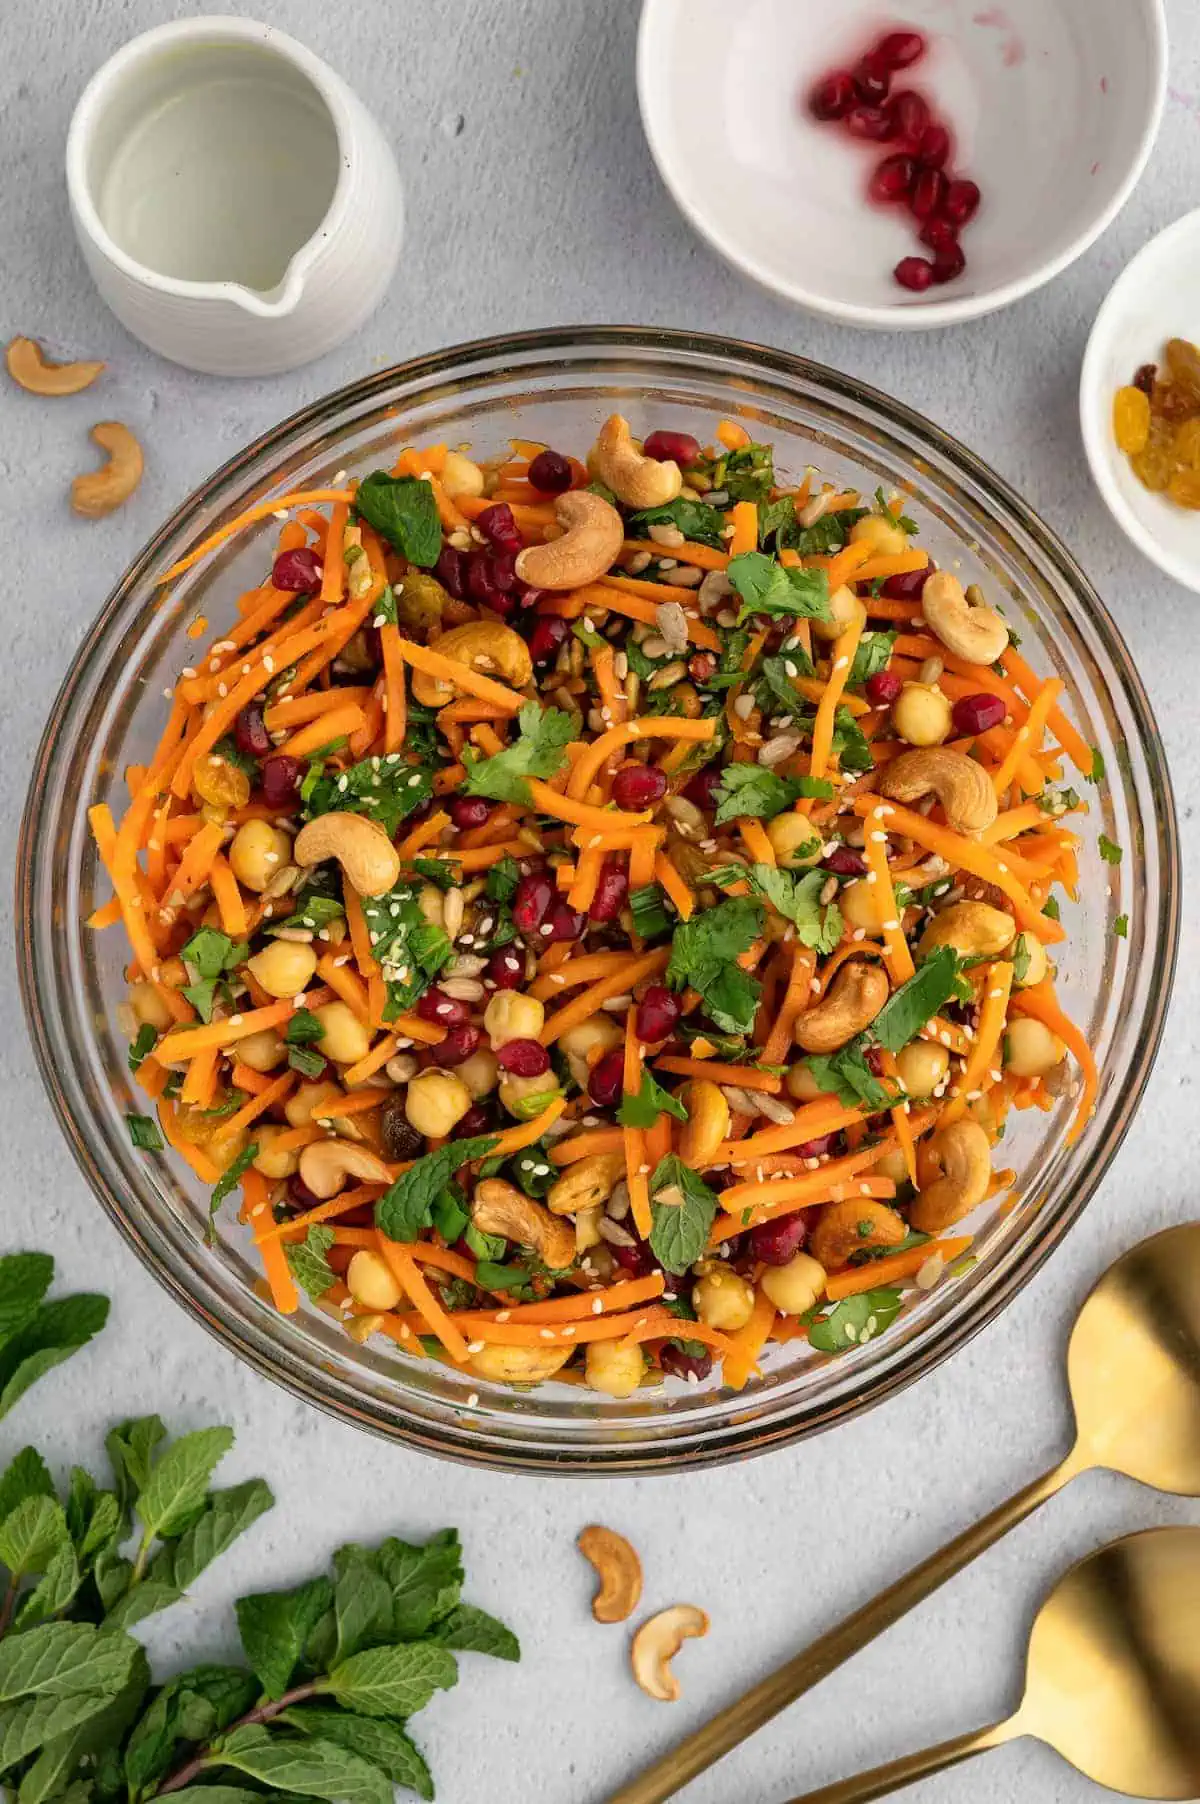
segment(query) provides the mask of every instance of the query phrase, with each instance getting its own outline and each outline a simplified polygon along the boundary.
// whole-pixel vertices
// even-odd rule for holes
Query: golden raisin
[[[1172,444],[1172,453],[1178,465],[1187,470],[1192,471],[1200,470],[1200,417],[1193,417],[1181,424],[1176,430]]]
[[[1172,461],[1167,451],[1155,446],[1149,446],[1144,450],[1134,455],[1130,461],[1134,474],[1144,487],[1153,492],[1161,492],[1167,489],[1172,471]]]
[[[209,754],[197,761],[192,778],[192,789],[199,801],[220,808],[235,808],[244,806],[249,800],[251,789],[249,778],[245,773],[216,754]]]
[[[1166,348],[1166,361],[1171,380],[1189,391],[1194,401],[1200,404],[1200,352],[1194,344],[1181,338],[1175,338],[1168,341]]]
[[[1200,509],[1200,469],[1177,469],[1170,478],[1167,490],[1169,498],[1181,506],[1190,509]]]
[[[1151,424],[1151,401],[1141,389],[1127,385],[1118,390],[1114,399],[1113,416],[1114,433],[1119,449],[1130,456],[1144,451],[1149,439]]]

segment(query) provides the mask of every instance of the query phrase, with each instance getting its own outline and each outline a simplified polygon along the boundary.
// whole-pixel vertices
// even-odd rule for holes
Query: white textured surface
[[[195,483],[251,436],[297,406],[365,370],[466,336],[584,319],[688,325],[775,343],[853,371],[925,412],[989,458],[1067,539],[1107,598],[1137,657],[1172,758],[1189,863],[1197,857],[1195,599],[1139,559],[1091,492],[1075,417],[1079,359],[1095,307],[1126,259],[1152,232],[1195,203],[1200,163],[1200,13],[1172,0],[1174,97],[1147,178],[1116,226],[1070,274],[1032,301],[973,327],[908,341],[815,325],[749,289],[689,235],[657,181],[640,136],[633,88],[634,0],[465,0],[451,12],[429,0],[333,8],[313,0],[258,0],[256,11],[306,41],[357,86],[397,147],[411,207],[405,255],[385,305],[358,337],[314,367],[259,385],[190,377],[133,343],[96,302],[71,237],[60,165],[67,115],[87,73],[125,37],[186,8],[50,0],[37,11],[9,9],[0,28],[5,177],[0,193],[0,325],[112,363],[95,393],[50,404],[0,389],[6,653],[0,829],[10,865],[31,754],[71,649],[128,558]],[[1057,1259],[990,1330],[925,1382],[871,1416],[808,1445],[710,1475],[601,1484],[491,1477],[419,1459],[328,1421],[252,1375],[169,1303],[100,1215],[60,1142],[27,1052],[12,973],[4,970],[0,1128],[8,1175],[1,1247],[53,1246],[64,1280],[109,1289],[116,1305],[103,1347],[48,1381],[2,1437],[37,1434],[55,1459],[99,1454],[101,1427],[116,1415],[158,1407],[178,1427],[225,1417],[239,1430],[238,1469],[268,1475],[280,1505],[197,1590],[206,1612],[246,1588],[301,1576],[337,1540],[461,1525],[476,1597],[516,1623],[527,1651],[519,1670],[470,1661],[459,1695],[441,1699],[419,1726],[448,1804],[590,1804],[651,1753],[1057,1456],[1069,1433],[1060,1369],[1065,1332],[1077,1303],[1112,1256],[1145,1233],[1198,1212],[1187,1138],[1196,1124],[1200,985],[1194,924],[1188,932],[1168,1034],[1148,1099],[1109,1178]],[[1081,1481],[935,1600],[686,1794],[689,1804],[773,1800],[998,1715],[1015,1701],[1023,1633],[1040,1592],[1066,1564],[1103,1540],[1154,1522],[1200,1520],[1200,1509],[1099,1477]],[[686,1700],[671,1710],[642,1699],[626,1673],[622,1631],[593,1626],[574,1532],[595,1517],[631,1532],[645,1556],[648,1606],[693,1599],[711,1612],[713,1633],[679,1658]],[[922,1804],[1006,1804],[1017,1797],[1076,1804],[1098,1795],[1042,1748],[1022,1743],[910,1794]],[[66,485],[91,458],[85,431],[96,416],[126,418],[146,443],[148,474],[134,505],[100,525],[71,518]],[[159,1631],[168,1647],[217,1653],[226,1618],[182,1606]],[[1200,336],[1194,297],[1180,296],[1179,329]]]

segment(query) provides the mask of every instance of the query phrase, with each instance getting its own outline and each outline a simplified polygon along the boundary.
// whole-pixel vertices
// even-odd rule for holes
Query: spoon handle
[[[855,1776],[791,1799],[788,1804],[866,1804],[907,1786],[919,1779],[947,1769],[1008,1740],[1018,1731],[1014,1723],[1007,1722],[960,1736],[918,1753],[900,1758]]]
[[[605,1804],[662,1804],[894,1623],[1050,1498],[1084,1467],[1076,1450],[1059,1466],[1040,1477],[854,1613],[843,1620],[743,1694],[607,1800]]]

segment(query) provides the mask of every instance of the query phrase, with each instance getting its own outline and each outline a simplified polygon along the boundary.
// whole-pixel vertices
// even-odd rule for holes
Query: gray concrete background
[[[603,320],[693,326],[805,352],[892,392],[983,453],[1067,539],[1107,599],[1137,658],[1172,759],[1189,864],[1197,857],[1193,597],[1158,575],[1119,535],[1090,487],[1077,428],[1075,391],[1085,336],[1100,300],[1131,253],[1196,201],[1200,161],[1200,11],[1172,0],[1172,99],[1150,169],[1119,222],[1069,273],[1033,299],[967,329],[910,338],[854,334],[800,316],[746,285],[692,236],[658,182],[640,132],[633,82],[635,0],[469,0],[365,6],[258,0],[250,10],[303,38],[354,83],[397,147],[411,206],[406,255],[387,302],[359,336],[312,368],[258,384],[194,377],[146,353],[98,305],[71,237],[61,170],[66,121],[86,75],[132,33],[194,9],[149,0],[48,0],[39,9],[8,8],[0,25],[0,334],[37,333],[68,352],[109,358],[102,408],[140,432],[149,466],[136,503],[99,525],[73,519],[65,499],[70,476],[87,465],[95,396],[42,405],[0,386],[0,469],[7,655],[0,729],[0,835],[10,865],[32,752],[74,644],[130,556],[200,478],[282,415],[366,370],[464,337],[547,324]],[[527,1651],[519,1669],[468,1660],[458,1693],[440,1699],[418,1725],[446,1804],[569,1804],[600,1799],[630,1769],[1058,1456],[1070,1432],[1060,1369],[1066,1330],[1080,1298],[1114,1255],[1148,1231],[1195,1214],[1194,1175],[1179,1146],[1195,1119],[1199,988],[1194,927],[1186,940],[1171,1020],[1149,1096],[1114,1168],[1066,1247],[995,1325],[931,1377],[881,1410],[807,1446],[701,1477],[592,1484],[493,1477],[418,1459],[330,1421],[254,1376],[172,1306],[101,1216],[61,1143],[28,1053],[10,960],[0,972],[0,1135],[8,1170],[2,1247],[52,1247],[64,1280],[109,1290],[116,1306],[102,1347],[47,1381],[2,1438],[37,1435],[53,1459],[98,1456],[103,1426],[116,1415],[157,1408],[179,1429],[217,1418],[237,1425],[236,1472],[265,1474],[279,1505],[154,1633],[167,1655],[217,1653],[229,1640],[228,1602],[242,1589],[300,1578],[337,1542],[458,1523],[466,1540],[473,1598],[516,1624]],[[1015,1702],[1025,1630],[1040,1592],[1071,1560],[1120,1532],[1200,1515],[1111,1478],[1085,1478],[933,1601],[685,1795],[699,1804],[739,1797],[762,1804],[1000,1715]],[[628,1675],[622,1631],[594,1627],[574,1533],[596,1516],[632,1533],[646,1560],[648,1606],[692,1598],[710,1610],[714,1629],[680,1658],[686,1700],[670,1711],[642,1697]],[[1022,1743],[910,1793],[923,1803],[1028,1799],[1083,1804],[1093,1791],[1043,1748]],[[1179,330],[1200,334],[1182,295]]]

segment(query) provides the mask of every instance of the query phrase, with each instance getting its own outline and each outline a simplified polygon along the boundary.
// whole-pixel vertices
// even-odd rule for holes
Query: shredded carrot
[[[524,704],[524,698],[512,690],[463,664],[458,663],[431,649],[400,637],[396,642],[403,660],[424,673],[490,703],[506,715],[516,715]]]
[[[729,554],[695,542],[686,541],[681,545],[670,546],[670,556],[677,562],[710,571],[723,571],[728,566]],[[657,559],[663,556],[664,547],[652,540],[626,539],[622,547],[623,553],[648,554]]]
[[[741,501],[735,503],[729,514],[734,530],[729,542],[729,553],[731,557],[756,550],[758,543],[758,509],[753,501]]]
[[[885,961],[893,985],[897,987],[914,976],[915,967],[902,927],[888,863],[884,817],[877,806],[865,819],[864,854],[868,869],[874,879],[873,903],[884,935]]]
[[[858,1267],[852,1267],[831,1275],[826,1282],[826,1298],[835,1302],[877,1287],[901,1283],[917,1274],[931,1258],[939,1257],[948,1265],[968,1250],[974,1241],[970,1236],[926,1243],[901,1253],[886,1256]]]
[[[560,1165],[570,1164],[584,1158],[621,1151],[624,1145],[623,1131],[619,1126],[584,1130],[556,1141],[550,1152],[551,1162]]]
[[[1018,727],[1008,753],[993,777],[993,786],[998,796],[1003,796],[1013,779],[1022,755],[1029,751],[1037,752],[1046,722],[1064,686],[1060,679],[1050,679],[1044,684],[1032,703],[1025,721]]]
[[[904,552],[880,555],[869,559],[860,565],[855,574],[855,582],[868,583],[900,575],[918,572],[927,568],[929,563],[928,553],[914,549]]]
[[[689,920],[694,912],[695,900],[691,890],[666,851],[654,854],[654,876],[676,909],[682,921]]]
[[[318,489],[290,493],[271,500],[256,503],[205,539],[200,545],[173,565],[156,580],[160,585],[170,581],[190,568],[227,540],[257,521],[274,515],[282,509],[326,503],[343,503],[353,500],[353,491],[342,489]]]
[[[751,817],[742,817],[736,822],[739,832],[747,851],[756,863],[767,865],[774,868],[777,863],[775,852],[759,819]]]
[[[1072,1144],[1079,1136],[1094,1110],[1099,1086],[1099,1075],[1094,1056],[1086,1039],[1078,1027],[1060,1008],[1048,979],[1039,984],[1020,991],[1013,997],[1013,1005],[1017,1012],[1037,1018],[1064,1042],[1080,1066],[1084,1081],[1075,1117],[1067,1137]]]
[[[170,1031],[159,1043],[155,1051],[159,1062],[169,1064],[190,1060],[198,1053],[215,1048],[224,1049],[253,1034],[281,1026],[290,1019],[294,1011],[294,1004],[289,998],[251,1011],[197,1027]]]
[[[773,1155],[861,1123],[865,1117],[860,1107],[848,1107],[832,1096],[805,1105],[796,1111],[792,1122],[768,1127],[745,1139],[723,1141],[714,1154],[714,1162],[739,1164],[754,1163],[761,1157]]]
[[[652,1225],[652,1217],[648,1179],[649,1171],[643,1130],[635,1126],[624,1126],[622,1130],[626,1169],[626,1180],[635,1227],[643,1240],[648,1239]],[[642,1077],[642,1051],[635,1032],[635,1008],[631,1004],[626,1013],[623,1066],[623,1092],[626,1097],[636,1096],[640,1092]]]
[[[868,545],[859,541],[851,541],[842,550],[831,557],[826,567],[826,573],[830,596],[851,580],[862,580],[858,573],[871,557],[871,551]]]
[[[731,1347],[722,1364],[722,1379],[725,1385],[734,1390],[741,1391],[755,1368],[759,1355],[769,1339],[776,1317],[776,1308],[760,1288],[756,1293],[750,1317],[744,1326],[729,1336]]]
[[[818,707],[812,735],[811,773],[814,778],[824,778],[829,766],[837,707],[849,676],[862,631],[862,621],[858,618],[834,642],[830,677]]]
[[[612,727],[587,746],[575,763],[568,781],[567,792],[572,799],[582,800],[609,756],[636,740],[659,737],[706,744],[712,739],[716,729],[711,719],[692,720],[665,716],[649,716],[636,718]],[[639,820],[644,817],[629,816]]]
[[[466,1362],[468,1355],[467,1342],[435,1297],[408,1251],[379,1231],[376,1236],[377,1249],[390,1268],[396,1280],[410,1299],[430,1330],[442,1344],[451,1358],[460,1363]]]
[[[264,1272],[274,1305],[281,1314],[294,1314],[299,1306],[299,1294],[288,1264],[283,1244],[275,1240],[258,1244]],[[241,1181],[245,1202],[245,1218],[252,1223],[264,1215],[269,1219],[269,1204],[266,1180],[251,1167],[243,1175]]]
[[[747,1090],[777,1095],[782,1091],[783,1079],[770,1073],[762,1071],[751,1065],[722,1064],[714,1060],[696,1060],[691,1058],[659,1055],[655,1060],[656,1069],[686,1077],[704,1077],[714,1082],[735,1085]]]
[[[227,1122],[225,1132],[231,1136],[246,1128],[268,1109],[284,1100],[298,1081],[295,1072],[287,1071],[273,1082],[264,1090],[252,1096]]]
[[[557,1010],[546,1020],[540,1036],[542,1044],[549,1046],[601,1009],[607,1000],[662,972],[669,961],[670,948],[663,948],[626,959],[622,965],[596,981],[585,994]]]
[[[729,420],[721,420],[716,430],[716,436],[720,443],[728,450],[734,451],[746,448],[751,442],[749,433],[739,424]]]
[[[364,710],[356,704],[331,710],[300,729],[279,747],[280,752],[296,758],[308,757],[340,738],[349,738],[363,726],[366,720]]]
[[[815,955],[806,947],[795,945],[788,985],[776,1016],[761,1049],[761,1062],[765,1065],[781,1064],[791,1051],[794,1025],[808,1002],[815,965]]]
[[[657,607],[665,602],[675,601],[685,608],[688,640],[702,649],[721,652],[721,641],[718,633],[695,615],[687,612],[689,604],[695,606],[695,591],[682,586],[644,582],[634,578],[607,576],[600,578],[595,590],[596,605],[610,608],[629,617],[651,625],[657,624]]]

